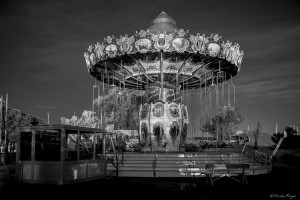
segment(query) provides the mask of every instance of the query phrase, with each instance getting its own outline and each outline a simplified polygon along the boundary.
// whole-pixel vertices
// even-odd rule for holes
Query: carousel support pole
[[[95,99],[95,91],[94,91],[96,87],[96,80],[95,78],[95,82],[92,88],[93,88],[92,95],[93,95],[92,100],[92,111],[94,115],[95,109],[94,101]]]
[[[140,117],[139,117],[141,109],[141,105],[138,104],[138,95],[137,97],[138,93],[138,89],[139,85],[138,80],[138,76],[136,79],[137,83],[136,81],[136,90],[135,99],[135,103],[139,106],[139,110],[138,115],[137,123],[138,137],[140,141],[141,135],[141,130],[140,121]]]
[[[200,122],[202,137],[204,140],[203,131],[203,125],[206,125],[204,124],[203,115],[204,113],[203,112],[204,108],[203,110],[203,95],[201,85],[201,81],[200,84],[200,113],[199,111],[200,115]]]
[[[97,126],[98,124],[98,128],[100,128],[100,124],[99,120],[101,116],[102,118],[100,111],[100,103],[99,105],[100,101],[99,103],[100,97],[100,81],[97,81],[98,96],[97,97],[98,101],[97,99],[97,103],[96,106],[97,104],[97,109],[98,121]],[[101,126],[102,128],[102,123]]]
[[[225,87],[226,77],[226,73],[224,73],[224,75],[222,85],[222,95],[223,107],[225,107],[225,93],[224,95],[225,91]]]
[[[160,73],[161,83],[161,90],[160,95],[161,93],[161,99],[159,100],[164,101],[164,96],[163,81],[163,77],[164,79],[163,74],[163,52],[161,49],[160,54],[160,69],[161,75]],[[164,124],[161,126],[160,127],[160,132],[158,137],[163,136],[162,133],[163,128],[162,126],[165,124],[163,123],[161,124]],[[159,146],[160,146],[160,144],[156,144]]]
[[[189,97],[189,92],[187,84],[187,81],[185,85],[186,85],[187,92],[186,90],[186,107],[189,103],[189,100],[188,95]],[[187,135],[189,135],[190,139],[192,137],[191,133],[192,129],[192,123],[190,123],[187,133]]]
[[[102,82],[102,92],[103,98],[105,95],[105,86],[104,79],[104,75],[103,73]],[[105,115],[104,116],[104,111],[102,106],[101,109],[101,128],[105,128],[103,127],[104,123],[103,125],[103,119]],[[100,106],[100,104],[97,105]]]
[[[199,115],[199,128],[200,126],[199,131],[200,131],[199,134],[199,136],[201,132],[201,141],[203,139],[202,136],[201,126],[202,128],[201,123],[202,112],[201,114],[202,108],[202,101],[201,96],[202,98],[201,93],[201,81],[200,81],[199,96],[200,103],[199,112],[198,111]]]
[[[138,124],[137,122],[138,128],[138,137],[139,143],[141,139],[140,140],[141,136],[141,128],[142,128],[140,124],[140,119],[138,116]],[[142,109],[142,105],[140,105],[138,114],[139,116]]]
[[[203,123],[205,127],[204,132],[204,136],[207,131],[206,113],[206,109],[205,102],[206,86],[206,78],[204,81],[204,91],[202,91],[202,100],[203,116]]]
[[[184,93],[185,93],[184,90],[184,86],[185,88],[184,83],[184,76],[183,79],[182,85],[183,87],[182,86],[181,97],[181,101],[182,99],[181,103],[184,104],[184,96],[185,98]]]
[[[230,101],[230,84],[228,84],[228,107],[230,107],[231,106]]]
[[[232,78],[231,81],[233,89],[233,105],[235,108],[235,86],[232,81]]]
[[[209,117],[207,118],[212,118],[213,115],[212,114],[211,100],[212,101],[211,95],[212,91],[211,93],[212,89],[211,91],[212,88],[211,88],[207,91],[209,92],[208,97],[208,109]],[[215,86],[214,85],[213,81],[211,87]]]
[[[151,153],[152,151],[152,141],[151,126],[151,103],[149,103],[149,112],[148,110],[149,116],[149,131],[150,139],[150,143]]]
[[[216,114],[217,118],[217,141],[219,141],[219,131],[220,125],[219,121],[220,123],[219,118],[219,95],[218,86],[218,82],[217,82],[215,90],[216,90],[216,110],[217,116]]]
[[[179,92],[177,91],[179,87],[178,80],[178,72],[177,70],[176,76],[175,85],[175,89],[174,93],[175,99],[178,99],[177,93]],[[177,52],[176,54],[176,61],[175,62],[177,66]]]
[[[137,119],[139,119],[138,122],[138,127],[139,125],[138,132],[139,138],[141,138],[141,129],[140,118]],[[141,98],[140,111],[139,113],[141,113],[142,107],[143,105],[142,100]],[[137,81],[137,85],[139,89],[139,84]],[[142,83],[141,81],[141,85],[142,87]]]

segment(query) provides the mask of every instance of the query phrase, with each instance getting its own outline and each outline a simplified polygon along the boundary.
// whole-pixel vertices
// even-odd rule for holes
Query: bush
[[[227,144],[223,141],[218,141],[217,144],[218,149],[219,148],[223,148],[227,147]]]
[[[196,152],[201,150],[201,147],[199,142],[195,141],[187,141],[185,144],[185,152]]]
[[[208,148],[209,144],[209,143],[204,141],[200,141],[199,144],[202,150],[203,149]]]
[[[121,136],[122,135],[117,135],[116,140],[116,151],[122,151],[120,152],[126,151],[126,145],[127,147],[126,138]]]
[[[147,146],[146,142],[137,142],[139,143],[134,143],[129,146],[132,150],[134,152],[142,152],[143,147],[146,147]],[[148,147],[150,145],[149,143]]]
[[[285,131],[287,134],[287,136],[283,141],[280,147],[282,149],[299,149],[300,147],[300,136],[298,135],[296,130],[290,127],[286,127],[285,130]],[[284,137],[284,134],[282,133],[274,133],[271,139],[274,143],[276,146],[280,140],[280,139]]]

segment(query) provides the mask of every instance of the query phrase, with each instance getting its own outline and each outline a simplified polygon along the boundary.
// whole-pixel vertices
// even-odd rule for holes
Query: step
[[[147,157],[154,157],[155,155],[158,157],[220,157],[220,155],[223,157],[238,157],[245,156],[245,155],[238,153],[234,154],[230,154],[208,153],[200,153],[196,152],[198,153],[157,153],[159,154],[153,153],[120,153],[117,155],[122,156],[122,155],[125,157],[142,157],[146,158]],[[107,154],[108,157],[113,157],[116,155],[112,154]]]
[[[237,161],[228,161],[230,162],[224,161],[215,161],[211,160],[199,161],[192,161],[186,160],[182,161],[174,160],[159,160],[155,162],[151,161],[144,161],[140,160],[138,161],[134,161],[124,160],[123,162],[119,162],[119,166],[123,166],[126,165],[130,166],[130,165],[134,166],[138,166],[142,167],[143,166],[147,166],[151,165],[151,167],[154,163],[157,165],[190,165],[209,164],[214,164],[221,163],[232,164],[236,164],[241,163],[239,164],[246,163],[251,163],[251,162],[235,160]],[[112,166],[116,165],[108,161],[107,166]]]
[[[192,177],[204,177],[206,176],[200,173],[192,173],[188,172],[190,173],[178,172],[156,172],[156,177],[172,177],[176,178],[181,177],[191,178]]]
[[[153,172],[151,171],[146,172],[144,171],[119,171],[118,176],[123,177],[153,177]]]
[[[251,158],[245,157],[237,157],[239,156],[231,157],[208,157],[210,156],[204,157],[196,157],[198,156],[192,157],[171,157],[163,156],[165,157],[160,156],[154,157],[145,157],[139,156],[141,157],[127,157],[125,156],[122,158],[123,157],[119,157],[119,160],[154,160],[154,159],[159,160],[221,160],[219,159],[224,160],[252,160]],[[115,159],[114,157],[113,159]]]

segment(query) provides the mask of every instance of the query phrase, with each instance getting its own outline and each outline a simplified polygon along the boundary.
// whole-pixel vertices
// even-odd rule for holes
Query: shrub
[[[187,141],[185,144],[185,152],[196,152],[201,150],[201,145],[200,147],[199,142],[195,141]]]
[[[284,131],[286,132],[287,136],[283,141],[280,148],[285,149],[299,149],[300,147],[300,137],[298,134],[297,136],[297,131],[291,127],[286,127]],[[282,137],[283,139],[284,134],[282,133],[274,133],[271,139],[274,143],[276,146]]]
[[[133,151],[134,152],[142,152],[143,147],[146,147],[147,146],[146,142],[137,142],[139,143],[134,143],[130,145],[130,147]]]

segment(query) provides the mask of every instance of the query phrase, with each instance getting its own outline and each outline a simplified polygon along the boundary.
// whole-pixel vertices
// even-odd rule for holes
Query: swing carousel
[[[132,36],[125,35],[118,38],[113,36],[107,36],[102,43],[98,43],[89,46],[87,51],[84,55],[89,74],[99,83],[116,87],[136,90],[145,92],[144,101],[140,106],[139,115],[139,136],[141,141],[150,144],[152,151],[180,152],[184,150],[184,144],[188,137],[207,137],[207,131],[202,130],[203,125],[208,122],[210,118],[218,113],[222,108],[235,106],[235,87],[231,79],[239,73],[244,52],[239,49],[239,45],[223,39],[217,33],[206,36],[198,33],[194,35],[183,29],[177,27],[176,21],[163,11],[158,16],[147,29],[138,31]],[[104,91],[99,95],[106,95]]]

